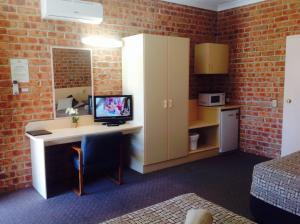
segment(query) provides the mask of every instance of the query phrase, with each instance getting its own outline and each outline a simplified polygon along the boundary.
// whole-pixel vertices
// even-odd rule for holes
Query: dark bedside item
[[[52,134],[52,132],[45,130],[37,130],[33,131],[28,131],[25,133],[31,134],[29,135],[36,136],[45,135]]]
[[[123,165],[122,150],[121,146],[122,142],[122,133],[118,132],[114,133],[95,135],[90,135],[82,137],[81,147],[73,146],[72,148],[76,153],[73,159],[75,169],[78,171],[78,179],[79,185],[78,189],[74,190],[77,195],[81,196],[84,192],[83,188],[84,176],[89,173],[105,171],[105,172],[113,170],[114,172],[117,171],[117,177],[113,179],[118,185],[122,184],[123,170]]]

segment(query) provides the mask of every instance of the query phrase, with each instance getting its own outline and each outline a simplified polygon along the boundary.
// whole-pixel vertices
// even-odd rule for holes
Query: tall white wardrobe
[[[140,34],[124,38],[123,37],[124,45],[122,52],[122,67],[123,93],[133,95],[134,107],[134,121],[143,125],[141,132],[134,135],[131,139],[131,158],[130,167],[139,172],[144,173],[153,170],[153,165],[159,167],[159,164],[188,155],[188,122],[189,56],[189,38],[184,38],[145,34]]]

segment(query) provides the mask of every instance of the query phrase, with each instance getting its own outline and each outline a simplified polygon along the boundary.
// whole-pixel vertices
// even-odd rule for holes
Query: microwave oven
[[[198,101],[199,105],[206,106],[220,106],[225,104],[225,93],[200,93],[198,99]]]

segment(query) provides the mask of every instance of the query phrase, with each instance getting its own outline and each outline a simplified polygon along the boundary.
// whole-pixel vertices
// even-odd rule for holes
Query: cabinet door
[[[195,45],[194,54],[194,74],[209,74],[210,72],[211,65],[209,59],[209,44],[207,43],[205,44],[199,44]]]
[[[229,56],[229,52],[228,45],[220,44],[211,44],[210,47],[209,61],[210,67],[210,72],[208,73],[215,74],[227,74],[228,72]]]
[[[229,54],[229,49],[228,45],[222,44],[209,43],[205,43],[203,44],[199,44],[195,46],[195,51],[194,72],[196,74],[227,74],[228,72]]]
[[[234,150],[238,149],[239,128],[239,110],[227,110],[221,112],[221,127],[220,138],[221,136],[220,152],[225,152]]]
[[[145,150],[145,165],[165,161],[168,159],[167,118],[167,50],[167,37],[151,35],[145,35],[144,40],[144,56],[145,70],[144,74],[145,98],[144,100],[145,104]]]
[[[189,82],[189,39],[185,38],[172,37],[168,37],[168,95],[169,101],[168,108],[169,106],[168,115],[168,149],[169,159],[173,159],[185,156],[188,152],[188,122],[189,94],[188,90]]]

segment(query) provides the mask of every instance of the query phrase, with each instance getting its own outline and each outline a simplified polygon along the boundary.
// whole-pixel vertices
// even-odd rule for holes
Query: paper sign
[[[10,59],[11,73],[12,81],[23,82],[29,82],[29,77],[28,60],[26,59]]]

